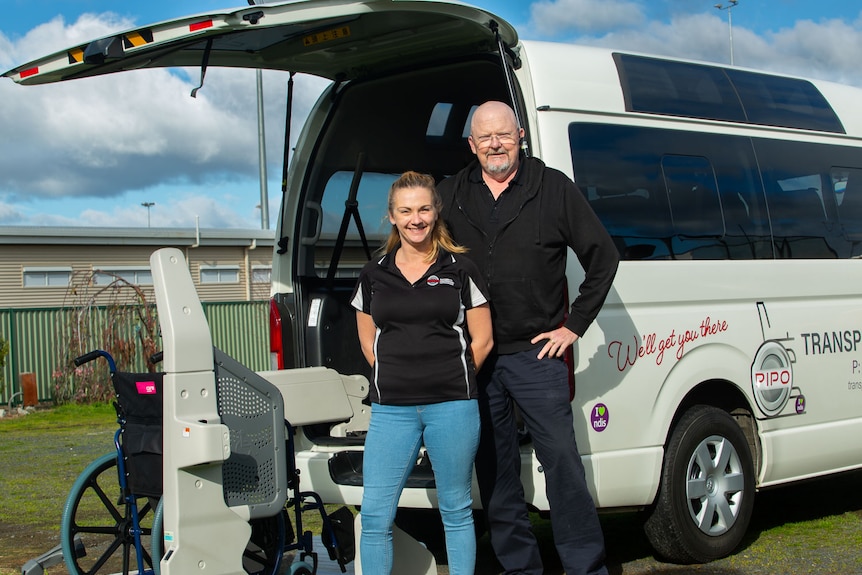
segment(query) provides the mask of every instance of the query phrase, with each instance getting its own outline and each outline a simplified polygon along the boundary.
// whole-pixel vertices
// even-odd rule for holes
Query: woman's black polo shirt
[[[487,303],[486,289],[480,273],[474,263],[463,255],[441,251],[437,260],[417,282],[410,284],[394,263],[396,250],[367,263],[363,269],[351,300],[353,307],[371,316],[377,329],[374,342],[375,361],[370,401],[390,405],[417,405],[476,398],[475,372],[469,348],[470,340],[466,324],[466,310]]]

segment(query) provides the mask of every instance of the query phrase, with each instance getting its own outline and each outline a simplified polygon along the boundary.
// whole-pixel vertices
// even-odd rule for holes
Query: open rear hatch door
[[[460,3],[414,0],[295,0],[211,12],[150,25],[90,41],[19,66],[2,74],[21,84],[40,84],[151,67],[199,67],[204,71],[209,66],[269,69],[308,73],[339,81],[346,81],[424,65],[437,60],[496,50],[499,42],[510,48],[518,41],[513,27],[486,11]]]

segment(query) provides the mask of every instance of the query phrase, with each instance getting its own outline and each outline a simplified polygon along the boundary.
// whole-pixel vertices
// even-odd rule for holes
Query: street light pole
[[[733,65],[734,63],[733,48],[732,25],[732,8],[738,4],[739,0],[729,0],[729,2],[726,6],[721,3],[713,5],[719,10],[727,10],[728,18],[729,35],[730,51],[730,64]]]
[[[150,225],[150,208],[155,205],[155,202],[142,202],[141,205],[147,209],[147,226],[149,229]]]
[[[267,230],[270,228],[269,221],[267,171],[266,166],[266,155],[264,117],[264,107],[263,92],[262,69],[256,69],[256,82],[257,104],[259,163],[260,193],[261,223],[261,229]],[[266,0],[248,0],[249,5],[257,5],[264,4]]]
[[[256,73],[257,99],[258,131],[259,163],[260,193],[261,217],[261,229],[269,230],[268,193],[266,161],[265,131],[264,124],[264,109],[262,75],[262,71],[257,68]]]

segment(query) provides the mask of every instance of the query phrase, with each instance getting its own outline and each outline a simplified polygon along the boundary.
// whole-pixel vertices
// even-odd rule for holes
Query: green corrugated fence
[[[74,328],[88,322],[98,328],[85,335],[86,343],[81,345],[83,349],[97,349],[105,346],[98,341],[109,311],[102,307],[93,307],[84,311],[68,308],[22,308],[0,309],[0,336],[9,342],[10,347],[0,384],[0,407],[20,405],[23,401],[19,376],[23,373],[35,373],[39,401],[53,400],[54,373],[60,366],[65,350],[69,348],[70,334],[80,332]],[[269,369],[268,301],[242,302],[201,302],[209,323],[214,345],[251,369],[258,371]],[[125,338],[132,338],[141,327],[131,320],[127,324],[113,327]],[[145,362],[142,353],[136,353],[134,365],[118,365],[118,369],[126,371],[145,371]]]

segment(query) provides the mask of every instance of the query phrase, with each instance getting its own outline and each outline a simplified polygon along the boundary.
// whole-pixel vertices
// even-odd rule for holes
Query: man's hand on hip
[[[537,357],[539,359],[546,357],[562,357],[567,349],[580,337],[564,326],[562,326],[552,331],[542,333],[532,338],[531,343],[535,344],[544,339],[548,340],[540,351]]]

